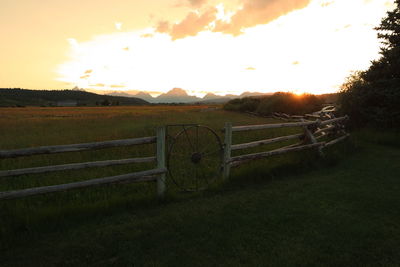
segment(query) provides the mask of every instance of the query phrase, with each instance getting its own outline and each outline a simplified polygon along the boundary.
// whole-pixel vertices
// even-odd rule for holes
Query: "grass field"
[[[226,121],[232,121],[235,125],[265,123],[265,119],[248,116],[200,106],[168,106],[144,107],[71,108],[10,108],[1,110],[0,124],[2,128],[1,149],[13,149],[40,146],[90,142],[139,137],[155,135],[156,127],[160,125],[184,123],[196,123],[206,125],[214,129],[222,137],[222,129]],[[153,182],[127,185],[113,185],[51,194],[10,201],[2,204],[3,222],[0,222],[0,234],[8,233],[10,227],[14,229],[23,228],[35,221],[40,221],[46,218],[56,218],[67,213],[85,213],[89,210],[113,209],[117,206],[138,201],[147,201],[154,198],[156,186]],[[73,153],[66,153],[6,159],[0,161],[0,170],[14,169],[31,167],[135,157],[155,156],[155,145],[142,145],[138,146],[96,150]],[[155,168],[154,164],[139,164],[98,168],[42,174],[24,175],[0,179],[0,190],[4,191],[65,183],[121,174]],[[261,138],[266,136],[274,136],[280,132],[276,131],[260,131],[249,137],[243,134],[236,136],[237,141],[249,141],[253,138]],[[169,194],[174,194],[177,188],[168,180]],[[182,129],[173,127],[168,130],[172,136]],[[186,162],[182,161],[175,169],[185,169]]]
[[[0,266],[86,265],[99,266],[218,266],[222,265],[283,266],[400,266],[400,183],[399,179],[400,143],[396,140],[397,134],[362,131],[352,135],[352,140],[326,151],[327,157],[319,160],[313,152],[301,152],[260,161],[232,170],[232,179],[205,192],[193,194],[178,193],[171,185],[168,197],[160,203],[155,197],[155,184],[116,185],[58,193],[18,200],[0,202]],[[165,123],[198,123],[221,129],[225,121],[231,121],[236,125],[265,123],[266,119],[218,110],[207,110],[203,107],[167,107],[65,108],[1,109],[0,117],[1,133],[0,150],[36,146],[87,142],[154,135],[155,126]],[[141,147],[100,150],[93,152],[39,156],[0,161],[0,170],[44,165],[117,158],[154,152],[154,147]],[[134,166],[126,166],[0,179],[0,191],[86,179],[139,170]],[[281,134],[272,130],[234,135],[234,144]]]

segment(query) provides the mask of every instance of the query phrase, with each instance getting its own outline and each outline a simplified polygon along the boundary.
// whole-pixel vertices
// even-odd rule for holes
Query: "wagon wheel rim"
[[[167,160],[168,173],[170,178],[177,187],[183,191],[190,192],[204,190],[217,180],[221,172],[223,149],[222,143],[219,137],[215,131],[207,126],[198,125],[192,126],[182,126],[183,128],[172,140],[169,148]]]

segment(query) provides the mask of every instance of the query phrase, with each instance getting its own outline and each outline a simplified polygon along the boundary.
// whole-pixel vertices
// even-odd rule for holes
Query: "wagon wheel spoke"
[[[196,152],[200,151],[199,150],[199,127],[196,127]]]
[[[198,191],[206,188],[219,177],[221,169],[222,160],[221,156],[222,148],[222,144],[217,134],[211,129],[205,126],[199,126],[195,126],[185,127],[172,139],[168,156],[168,167],[170,179],[181,189],[185,191]]]
[[[193,153],[194,152],[196,151],[194,146],[191,141],[189,135],[188,135],[186,127],[183,127],[184,130],[183,130],[185,134],[187,140],[189,144],[192,149]]]

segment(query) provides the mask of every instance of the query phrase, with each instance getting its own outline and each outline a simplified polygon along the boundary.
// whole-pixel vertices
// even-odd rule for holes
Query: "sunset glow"
[[[71,30],[69,36],[62,39],[63,45],[55,48],[51,42],[34,42],[31,47],[32,53],[40,53],[47,45],[50,52],[57,49],[57,57],[23,56],[17,60],[9,59],[1,68],[11,67],[15,72],[1,70],[6,76],[0,77],[1,86],[54,89],[78,87],[88,89],[121,91],[130,90],[157,92],[165,92],[175,87],[180,87],[195,95],[201,96],[208,92],[219,94],[239,94],[245,91],[269,92],[278,91],[289,91],[297,93],[322,93],[335,92],[352,71],[365,69],[371,61],[379,56],[379,42],[373,29],[392,6],[392,1],[374,0],[332,0],[295,1],[299,6],[286,6],[278,1],[254,0],[255,5],[250,5],[251,0],[241,0],[234,4],[221,1],[192,1],[192,7],[185,1],[160,1],[159,10],[172,10],[167,17],[161,12],[147,13],[147,24],[132,16],[131,22],[123,13],[120,18],[112,16],[103,21],[109,22],[109,30],[102,32],[96,28],[91,35],[89,29],[85,29],[86,35],[82,37],[80,28],[76,28],[76,37]],[[121,1],[133,9],[142,6],[142,10],[148,10],[147,4],[135,0],[130,4]],[[268,20],[258,19],[268,7],[271,14]],[[29,72],[23,67],[24,63],[30,66],[45,66]],[[18,85],[16,77],[25,75],[29,77]],[[33,1],[24,0],[19,2],[33,3]],[[70,19],[75,19],[72,13]],[[30,62],[36,60],[40,63]]]

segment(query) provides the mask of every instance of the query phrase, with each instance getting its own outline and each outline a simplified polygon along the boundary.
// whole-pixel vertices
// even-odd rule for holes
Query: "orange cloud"
[[[159,21],[157,26],[156,27],[156,31],[160,33],[168,33],[170,30],[170,25],[168,21]]]
[[[305,8],[309,4],[311,0],[288,0],[284,1],[276,0],[244,0],[243,8],[234,13],[229,22],[217,21],[214,30],[216,32],[221,32],[234,35],[238,35],[241,34],[243,29],[255,26],[261,24],[266,24],[292,11],[299,9]]]
[[[195,36],[200,32],[208,29],[216,32],[220,32],[233,35],[235,36],[241,34],[244,29],[261,24],[266,24],[294,10],[305,8],[312,0],[287,0],[283,1],[279,0],[242,0],[242,7],[233,13],[229,20],[221,20],[217,19],[218,10],[214,7],[210,7],[201,13],[198,10],[189,12],[183,20],[175,24],[171,24],[167,21],[160,21],[156,27],[156,31],[160,33],[167,33],[171,36],[173,40],[184,38],[188,36]],[[188,0],[192,6],[202,6],[207,0]],[[213,25],[212,28],[208,25]]]
[[[139,37],[146,38],[150,38],[154,36],[154,35],[150,33],[145,33],[147,34],[143,34]]]
[[[99,83],[92,85],[92,84],[89,86],[96,87],[105,87],[105,84]]]
[[[198,8],[204,5],[207,1],[208,0],[183,0],[185,1],[181,1],[175,4],[174,7],[188,7],[186,6]]]
[[[203,14],[199,14],[195,12],[190,12],[179,24],[174,24],[170,30],[170,34],[173,40],[183,38],[189,36],[195,36],[200,32],[206,29],[207,26],[216,19],[217,9],[215,8],[208,8]]]
[[[206,30],[208,25],[212,22],[216,20],[217,9],[213,7],[209,8],[202,13],[196,12],[190,12],[181,22],[173,24],[172,25],[166,21],[160,21],[156,27],[156,31],[162,33],[167,33],[171,36],[173,40],[184,38],[190,36],[196,36],[200,32]]]
[[[331,2],[325,2],[321,4],[321,7],[327,7],[334,3],[334,1],[329,1]]]
[[[206,0],[188,0],[191,6],[198,7],[199,7],[206,3],[208,1]]]

